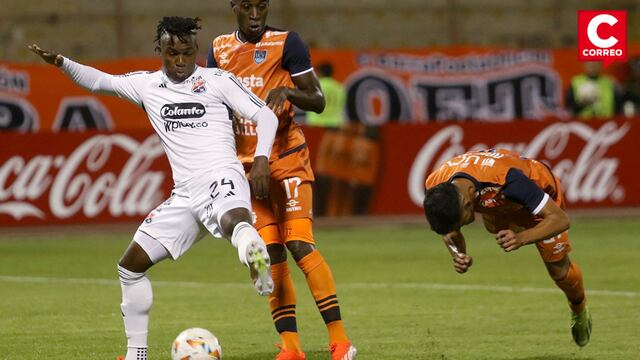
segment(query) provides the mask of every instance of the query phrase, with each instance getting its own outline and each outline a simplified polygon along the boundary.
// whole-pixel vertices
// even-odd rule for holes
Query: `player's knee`
[[[297,240],[289,241],[285,244],[291,253],[296,262],[300,261],[303,258],[315,250],[315,248],[312,244]]]
[[[138,272],[132,271],[123,266],[118,264],[117,268],[119,280],[120,280],[121,284],[126,285],[132,285],[144,280],[145,276],[146,276],[146,272]]]
[[[551,278],[555,281],[561,281],[565,279],[569,269],[570,261],[566,258],[558,262],[546,264],[548,272]]]
[[[128,271],[136,273],[145,273],[153,264],[153,262],[145,251],[136,241],[132,241],[131,243],[121,258],[118,263],[118,269],[122,268]]]
[[[284,246],[281,244],[268,244],[267,246],[267,250],[270,257],[271,265],[281,263],[286,261],[287,257],[286,251]]]
[[[252,223],[251,215],[248,209],[244,208],[235,208],[224,213],[220,218],[219,223],[221,232],[223,236],[230,239],[237,224],[241,222],[246,222],[250,224]]]
[[[555,269],[553,270],[549,270],[549,274],[552,279],[557,282],[557,281],[561,281],[565,279],[567,274],[567,272],[566,271],[562,271],[562,269]]]

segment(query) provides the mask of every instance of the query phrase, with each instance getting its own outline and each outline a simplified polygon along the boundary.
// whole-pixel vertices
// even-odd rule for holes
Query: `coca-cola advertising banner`
[[[349,151],[353,152],[351,166],[343,153],[320,152],[324,136],[331,134],[317,128],[308,128],[306,132],[314,166],[321,160],[325,163],[318,170],[331,168],[331,155],[343,159],[338,166],[351,167],[340,174],[374,171],[373,176],[360,178],[329,175],[329,182],[343,186],[348,190],[331,201],[348,202],[348,194],[363,193],[368,194],[364,199],[366,213],[378,215],[420,214],[426,175],[445,160],[470,150],[494,147],[513,149],[528,157],[547,162],[562,182],[568,208],[583,208],[640,206],[640,169],[638,165],[640,130],[640,118],[603,121],[527,121],[499,124],[495,123],[451,122],[435,124],[387,124],[381,127],[378,136],[370,139],[371,144],[363,147],[356,141]],[[149,131],[137,132],[105,132],[12,134],[0,132],[0,226],[138,221],[170,194],[172,184],[169,166],[158,137]],[[330,189],[328,193],[316,193],[317,203],[334,197]],[[356,186],[370,191],[349,191]]]
[[[577,60],[575,49],[514,50],[472,47],[448,47],[394,51],[312,50],[312,59],[315,65],[326,62],[333,64],[335,77],[344,82],[347,91],[346,112],[348,118],[369,125],[380,125],[390,122],[421,122],[462,119],[493,122],[568,116],[563,107],[563,95],[572,76],[582,71],[582,64]],[[0,62],[0,128],[26,132],[93,129],[123,131],[148,129],[147,119],[142,111],[132,104],[112,96],[92,94],[74,84],[57,68],[43,64],[26,65]],[[105,72],[119,74],[140,70],[156,70],[160,68],[160,58],[148,58],[111,61],[89,64]],[[625,76],[625,64],[614,64],[607,71],[620,78]],[[239,79],[249,87],[262,83],[261,79]],[[629,45],[629,55],[640,54],[640,44]]]
[[[538,159],[548,164],[561,181],[569,208],[585,208],[631,206],[640,206],[640,169],[638,165],[640,130],[640,118],[603,121],[525,121],[499,124],[490,123],[388,124],[381,129],[383,149],[379,169],[379,179],[375,185],[370,212],[376,214],[405,214],[421,212],[426,175],[446,160],[468,151],[489,148],[503,148],[515,150],[526,157]]]
[[[100,133],[92,131],[79,133],[0,134],[2,150],[0,154],[0,225],[66,224],[79,223],[99,223],[119,221],[139,221],[170,193],[172,181],[171,172],[159,138],[149,131],[124,133]]]

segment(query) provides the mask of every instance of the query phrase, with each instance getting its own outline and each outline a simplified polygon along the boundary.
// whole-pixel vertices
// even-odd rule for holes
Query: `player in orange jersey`
[[[569,220],[564,210],[564,199],[558,180],[546,165],[538,161],[524,158],[513,152],[502,149],[472,152],[455,157],[445,162],[426,179],[425,214],[433,231],[443,236],[443,240],[453,257],[454,267],[458,273],[465,273],[474,262],[467,253],[465,240],[460,228],[474,221],[476,212],[481,213],[486,230],[496,235],[497,244],[506,252],[514,251],[527,244],[535,244],[551,277],[565,294],[573,314],[571,328],[573,338],[577,345],[584,346],[589,342],[591,331],[591,317],[586,305],[586,299],[581,272],[577,265],[569,259],[570,245],[568,237]]]
[[[305,111],[322,112],[326,103],[317,78],[312,68],[308,49],[297,33],[275,29],[266,25],[269,6],[269,0],[231,0],[230,4],[237,18],[238,30],[215,38],[208,53],[207,66],[221,68],[235,74],[239,81],[264,100],[279,118],[279,126],[270,160],[272,181],[268,198],[253,199],[253,208],[256,215],[256,227],[266,243],[271,259],[271,267],[275,288],[268,300],[275,326],[282,339],[281,351],[275,358],[281,360],[305,359],[298,336],[295,310],[296,304],[296,294],[287,263],[287,249],[305,275],[310,289],[329,332],[329,342],[333,360],[350,360],[355,358],[356,350],[347,336],[341,318],[334,279],[329,267],[316,248],[312,230],[312,184],[314,177],[310,165],[309,152],[300,126],[293,121],[293,104]],[[248,170],[251,164],[256,143],[255,125],[243,118],[238,118],[235,125],[237,149],[241,160]]]

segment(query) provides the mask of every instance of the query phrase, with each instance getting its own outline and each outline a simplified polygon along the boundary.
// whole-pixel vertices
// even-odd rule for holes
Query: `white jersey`
[[[232,74],[223,70],[196,66],[194,73],[182,83],[173,83],[162,71],[150,72],[135,72],[110,78],[113,91],[119,96],[137,104],[144,109],[151,123],[161,140],[172,170],[174,183],[178,185],[198,175],[217,168],[232,167],[243,173],[243,168],[237,157],[234,134],[232,126],[232,110],[246,118],[252,118],[265,103],[241,85]]]

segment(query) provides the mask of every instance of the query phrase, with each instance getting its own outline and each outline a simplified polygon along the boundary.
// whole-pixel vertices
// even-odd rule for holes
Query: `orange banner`
[[[563,106],[563,94],[571,77],[583,70],[575,49],[543,50],[509,50],[493,48],[461,47],[448,47],[391,51],[320,50],[312,51],[313,64],[328,62],[333,64],[336,77],[344,82],[347,89],[347,114],[350,119],[370,125],[378,125],[390,122],[418,122],[460,119],[471,119],[485,121],[509,121],[515,119],[536,119],[567,116]],[[119,131],[149,129],[148,122],[143,111],[134,105],[115,97],[92,94],[75,85],[59,70],[49,65],[27,65],[0,63],[0,129],[22,131],[22,132],[97,129]],[[160,58],[145,58],[89,64],[108,73],[118,74],[139,70],[157,70],[160,66]],[[607,70],[622,79],[626,70],[623,64],[614,64]],[[640,53],[640,44],[629,45],[629,56]]]

